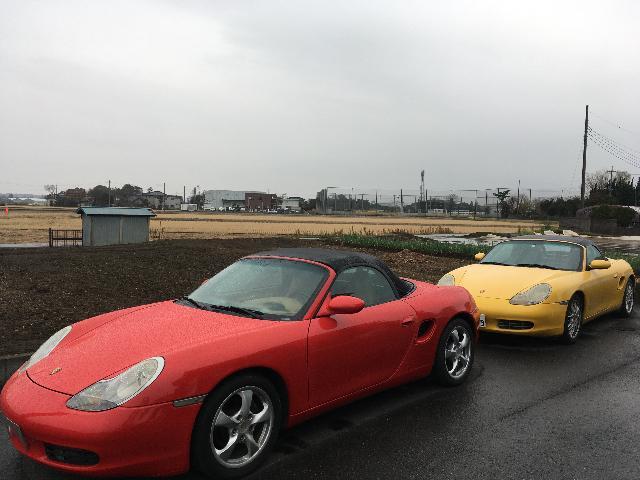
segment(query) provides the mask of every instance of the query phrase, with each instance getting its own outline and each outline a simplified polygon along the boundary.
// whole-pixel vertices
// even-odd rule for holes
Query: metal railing
[[[83,237],[82,234],[82,230],[69,230],[53,229],[49,228],[49,247],[64,246],[81,246]]]

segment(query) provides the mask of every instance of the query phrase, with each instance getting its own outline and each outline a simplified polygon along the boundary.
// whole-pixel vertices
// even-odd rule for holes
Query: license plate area
[[[479,321],[479,325],[481,328],[486,327],[486,315],[484,314],[480,314]]]

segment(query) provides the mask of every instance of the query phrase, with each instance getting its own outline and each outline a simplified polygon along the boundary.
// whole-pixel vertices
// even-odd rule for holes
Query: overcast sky
[[[328,185],[348,188],[417,189],[420,169],[425,169],[428,189],[514,187],[520,178],[524,189],[579,189],[584,104],[592,105],[592,127],[640,151],[640,1],[480,1],[476,0],[408,1],[228,1],[0,0],[0,192],[43,192],[43,184],[88,187],[111,180],[114,185],[130,183],[178,192],[196,185],[210,189],[253,189],[307,196]],[[592,146],[589,151],[589,170],[611,167],[639,172]]]

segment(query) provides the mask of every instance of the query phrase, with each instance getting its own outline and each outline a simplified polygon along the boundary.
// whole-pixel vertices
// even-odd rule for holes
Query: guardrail
[[[81,246],[83,237],[82,230],[67,230],[53,229],[49,228],[49,247],[62,246]]]

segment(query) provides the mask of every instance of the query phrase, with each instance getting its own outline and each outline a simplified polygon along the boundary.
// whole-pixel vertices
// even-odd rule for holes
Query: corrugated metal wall
[[[98,246],[133,243],[141,243],[149,240],[149,217],[141,216],[119,216],[97,215],[89,216],[83,215],[83,245],[88,246]]]
[[[121,243],[140,243],[148,241],[149,237],[149,217],[121,217],[122,225]]]

